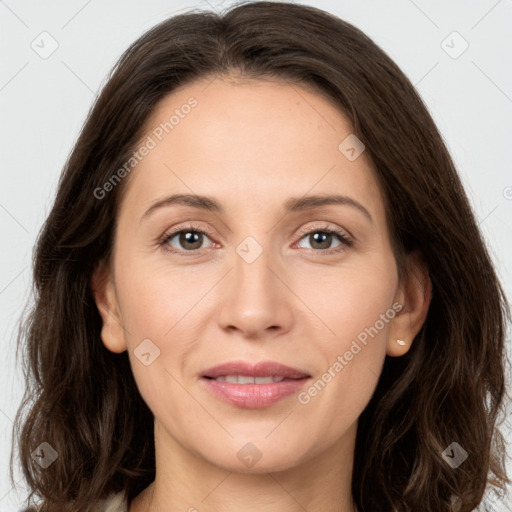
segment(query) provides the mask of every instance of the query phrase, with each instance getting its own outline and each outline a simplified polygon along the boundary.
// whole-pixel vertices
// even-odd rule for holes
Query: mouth
[[[242,361],[235,361],[216,366],[207,370],[200,375],[200,379],[208,390],[217,398],[233,406],[241,408],[252,409],[267,407],[287,397],[300,391],[311,376],[308,372],[275,362],[262,362],[253,364]]]

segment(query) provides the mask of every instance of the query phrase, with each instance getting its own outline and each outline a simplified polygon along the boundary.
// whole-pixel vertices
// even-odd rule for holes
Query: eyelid
[[[181,232],[186,231],[192,231],[199,232],[205,234],[209,237],[215,237],[214,230],[208,227],[199,226],[190,221],[185,225],[181,226],[179,223],[177,227],[175,226],[165,231],[157,240],[159,244],[164,244],[168,239],[172,238]],[[194,251],[187,251],[192,253]]]
[[[327,222],[317,223],[318,224],[309,225],[308,227],[302,228],[297,232],[297,236],[303,237],[303,236],[315,231],[331,231],[336,233],[352,243],[356,240],[351,233],[347,230],[339,227],[335,225],[331,225]]]

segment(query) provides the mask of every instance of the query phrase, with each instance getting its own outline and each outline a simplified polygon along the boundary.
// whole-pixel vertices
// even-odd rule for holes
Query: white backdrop
[[[0,180],[0,321],[3,351],[0,363],[0,512],[20,510],[25,491],[19,471],[15,475],[20,488],[13,489],[8,478],[8,465],[12,436],[12,423],[22,395],[23,384],[15,357],[15,328],[31,286],[31,255],[35,238],[50,207],[60,172],[88,111],[109,70],[126,47],[150,27],[172,15],[193,8],[220,10],[232,4],[229,0],[190,1],[184,0],[107,1],[75,0],[45,2],[10,0],[0,0]],[[467,2],[460,0],[450,2],[417,0],[369,1],[312,0],[306,3],[329,11],[362,29],[395,60],[416,87],[428,106],[454,158],[489,246],[508,296],[512,301],[512,175],[509,155],[512,130],[512,4],[510,0]],[[512,510],[512,501],[493,504],[493,511]]]

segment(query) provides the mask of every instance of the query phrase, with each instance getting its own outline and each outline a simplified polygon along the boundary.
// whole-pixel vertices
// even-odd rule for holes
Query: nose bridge
[[[255,236],[249,235],[239,243],[235,250],[233,278],[236,282],[235,287],[239,300],[245,300],[249,303],[257,304],[258,301],[262,301],[267,304],[271,301],[276,292],[276,279],[273,268],[279,265],[273,256],[271,248],[271,243],[269,235],[264,233]]]
[[[233,261],[233,269],[230,273],[229,284],[223,291],[223,296],[220,319],[224,327],[236,327],[247,334],[256,335],[258,331],[263,331],[270,327],[283,326],[288,320],[286,302],[286,288],[276,275],[281,266],[277,257],[278,253],[272,250],[272,244],[270,235],[261,230],[261,234],[247,236],[236,246]]]
[[[272,218],[269,211],[257,213],[251,208],[251,212],[243,215],[243,205],[239,205],[241,214],[238,219],[239,227],[238,233],[242,237],[235,247],[233,276],[238,283],[237,287],[243,286],[247,291],[252,290],[266,294],[275,291],[275,277],[272,272],[273,268],[279,266],[278,256],[279,252],[274,250],[276,246],[273,238],[274,230],[269,229]],[[251,201],[252,204],[258,204],[258,201]]]

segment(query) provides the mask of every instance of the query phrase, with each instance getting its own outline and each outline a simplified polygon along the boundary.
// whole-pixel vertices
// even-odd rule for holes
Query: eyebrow
[[[368,210],[360,203],[349,196],[339,195],[315,195],[296,198],[289,198],[284,204],[285,213],[308,211],[325,206],[334,205],[347,205],[355,208],[363,214],[373,224],[373,219]],[[151,205],[149,209],[142,215],[141,222],[156,210],[165,207],[175,205],[181,205],[188,206],[216,213],[223,214],[225,211],[222,205],[215,198],[207,196],[192,194],[175,194],[158,201]]]

